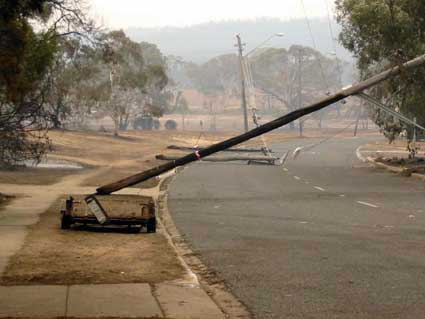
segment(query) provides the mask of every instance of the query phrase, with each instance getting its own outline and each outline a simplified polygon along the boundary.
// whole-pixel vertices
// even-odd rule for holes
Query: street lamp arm
[[[270,36],[264,41],[252,49],[247,53],[243,56],[246,57],[247,57],[251,54],[256,50],[265,44],[269,41],[274,37],[276,36],[281,37],[283,36],[283,33],[275,33],[277,34],[273,34]]]

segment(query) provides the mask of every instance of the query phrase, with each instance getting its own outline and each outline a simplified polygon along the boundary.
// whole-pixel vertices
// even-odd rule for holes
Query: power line
[[[304,2],[304,0],[300,0],[301,5],[304,13],[305,18],[312,41],[313,47],[317,52],[318,50],[316,44],[316,43],[312,30],[309,18],[308,19],[307,13]],[[329,90],[329,85],[325,75],[323,67],[319,57],[318,56],[318,61],[321,74],[325,88],[328,93]]]
[[[336,61],[338,74],[339,78],[340,85],[342,86],[342,79],[341,81],[342,69],[340,63],[340,61],[338,57],[336,44],[335,43],[336,39],[333,31],[330,14],[329,11],[330,13],[328,2],[328,0],[324,0],[326,8],[327,16],[329,31],[331,39],[331,44],[333,49],[333,53],[335,54]]]
[[[356,121],[353,121],[343,128],[332,135],[323,139],[318,141],[318,142],[307,145],[306,146],[298,147],[293,151],[293,155],[292,155],[294,159],[302,152],[308,150],[310,150],[334,138],[345,131],[353,125]]]
[[[326,8],[327,17],[329,30],[331,38],[331,43],[335,54],[337,54],[336,50],[335,39],[333,30],[330,16],[329,9],[328,0],[324,0]]]

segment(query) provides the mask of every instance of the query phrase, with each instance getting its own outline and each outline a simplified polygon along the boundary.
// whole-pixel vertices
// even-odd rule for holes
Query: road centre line
[[[380,207],[373,204],[361,201],[357,201],[357,203],[363,205],[374,208],[378,208]]]
[[[314,188],[320,191],[324,191],[323,192],[326,190],[322,188],[317,186],[314,186]]]

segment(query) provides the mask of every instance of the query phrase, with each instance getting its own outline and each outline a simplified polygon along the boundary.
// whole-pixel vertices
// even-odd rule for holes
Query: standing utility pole
[[[239,55],[240,68],[241,82],[241,97],[244,120],[244,132],[248,132],[249,129],[248,124],[247,103],[246,98],[246,89],[245,85],[244,68],[244,63],[243,58],[244,60],[243,51],[243,46],[241,41],[240,34],[236,35],[237,40],[237,44]]]
[[[299,54],[298,59],[298,109],[301,109],[302,107],[302,67],[303,59],[302,52],[300,49],[298,53]],[[303,120],[301,117],[299,120],[299,132],[301,138],[303,135]]]

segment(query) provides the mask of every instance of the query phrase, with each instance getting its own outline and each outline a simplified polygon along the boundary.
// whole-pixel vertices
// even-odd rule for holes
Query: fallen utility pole
[[[204,158],[203,161],[214,162],[218,162],[239,161],[277,161],[281,158],[276,157],[264,156],[210,156],[212,157]],[[181,157],[174,155],[170,155],[160,154],[155,156],[156,159],[161,160],[177,160]]]
[[[298,119],[306,115],[320,110],[330,105],[376,85],[405,71],[410,70],[425,64],[425,54],[399,66],[393,67],[366,80],[359,83],[343,89],[335,94],[327,97],[319,101],[301,109],[296,110],[245,133],[240,135],[218,143],[206,148],[184,156],[164,164],[107,185],[97,188],[97,194],[101,195],[109,194],[139,183],[183,165],[200,160],[205,157],[223,150],[232,147],[285,125]]]
[[[221,151],[223,152],[227,152],[246,153],[262,153],[265,151],[264,148],[259,149],[249,148],[231,148],[227,149]],[[171,145],[166,148],[168,149],[174,150],[189,151],[196,151],[203,150],[206,148],[204,147],[192,147],[173,145]],[[271,153],[273,151],[269,149],[265,150]]]

